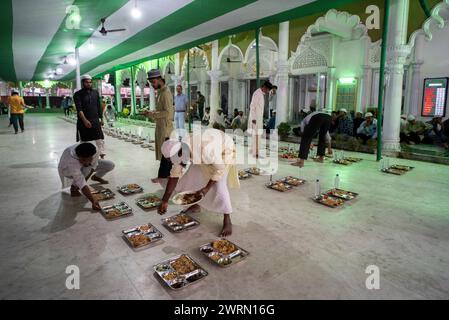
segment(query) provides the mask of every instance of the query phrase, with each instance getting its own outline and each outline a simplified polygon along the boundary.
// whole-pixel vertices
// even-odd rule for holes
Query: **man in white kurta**
[[[257,89],[253,94],[250,106],[250,110],[248,120],[248,127],[247,131],[252,137],[252,142],[251,147],[253,157],[259,158],[259,151],[260,139],[263,133],[263,120],[265,101],[265,95],[269,94],[269,93],[273,86],[269,81],[265,81],[261,88]]]
[[[232,225],[230,216],[232,208],[228,187],[239,188],[238,174],[235,166],[236,148],[232,138],[219,130],[209,128],[203,131],[199,131],[185,137],[182,142],[175,139],[167,140],[162,146],[162,154],[172,162],[172,168],[167,186],[158,213],[165,214],[167,210],[169,200],[173,192],[194,191],[202,194],[203,198],[198,205],[194,205],[183,211],[185,213],[192,213],[199,212],[201,208],[224,215],[222,229],[219,236],[228,236],[232,234]],[[191,163],[186,171],[188,162]]]

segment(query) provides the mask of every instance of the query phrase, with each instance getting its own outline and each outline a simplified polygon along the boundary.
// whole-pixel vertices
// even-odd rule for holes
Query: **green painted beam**
[[[265,26],[301,18],[322,12],[324,13],[333,8],[337,8],[352,3],[364,1],[362,0],[335,0],[331,1],[327,0],[318,0],[311,3],[288,11],[265,18],[240,26],[193,41],[156,54],[123,64],[118,65],[100,74],[102,75],[114,70],[119,70],[128,68],[130,66],[149,60],[165,57],[214,40],[223,38],[232,35],[256,29]],[[99,65],[100,65],[116,59],[105,59],[105,57],[88,66],[87,71],[92,70]],[[71,79],[76,75],[72,72],[63,79]]]
[[[2,0],[0,3],[0,19],[1,23],[0,42],[0,79],[8,81],[16,82],[16,74],[14,66],[13,45],[12,47],[13,35],[13,19],[12,4],[12,0]]]
[[[81,67],[81,73],[85,73],[105,63],[115,60],[151,45],[155,44],[172,36],[230,12],[257,1],[255,0],[223,1],[221,0],[196,0],[144,29],[128,39],[97,57],[85,63]],[[75,77],[75,73],[71,72],[63,79],[70,79]],[[142,59],[135,63],[127,64],[128,67],[150,59]],[[163,57],[167,55],[159,55],[158,58]]]
[[[72,3],[79,8],[81,19],[80,29],[66,29],[66,19],[64,19],[56,32],[37,65],[33,77],[34,81],[44,79],[46,74],[49,69],[54,69],[60,64],[63,57],[72,53],[66,49],[73,43],[76,43],[76,47],[79,47],[88,40],[101,24],[100,19],[109,16],[128,2],[128,0],[76,0]],[[90,30],[91,27],[94,31]]]

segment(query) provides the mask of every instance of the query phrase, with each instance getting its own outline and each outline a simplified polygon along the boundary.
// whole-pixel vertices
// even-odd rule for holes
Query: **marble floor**
[[[56,163],[63,150],[75,141],[75,126],[52,115],[27,115],[25,119],[26,131],[15,136],[4,117],[0,118],[0,204],[0,299],[445,299],[449,298],[449,170],[447,166],[402,160],[391,160],[417,168],[402,177],[381,173],[372,155],[352,154],[365,160],[348,167],[328,163],[322,164],[307,161],[305,169],[298,169],[280,161],[278,176],[295,175],[307,179],[309,183],[285,195],[265,188],[268,177],[254,177],[241,183],[241,190],[232,190],[234,234],[229,238],[249,251],[250,255],[245,261],[226,269],[214,266],[199,252],[198,247],[216,237],[220,229],[221,216],[206,212],[196,215],[201,224],[197,229],[179,234],[170,233],[159,224],[161,217],[155,212],[144,212],[135,205],[133,196],[125,199],[134,209],[134,215],[124,219],[108,222],[98,213],[92,212],[85,198],[70,198],[66,191],[61,192]],[[111,137],[106,137],[107,158],[116,162],[116,170],[108,176],[110,188],[127,183],[140,183],[149,193],[161,190],[148,180],[156,175],[158,166],[153,152]],[[172,291],[163,286],[150,269],[156,263],[182,252],[188,253],[208,270],[209,276],[201,282],[179,291]],[[329,209],[311,201],[315,187],[313,181],[319,177],[323,188],[331,187],[336,173],[341,175],[341,187],[360,193],[359,199],[341,209]],[[163,243],[141,252],[133,252],[121,238],[121,230],[145,222],[154,223],[165,235]],[[66,289],[66,267],[74,264],[80,268],[80,290]],[[366,267],[376,265],[380,272],[380,290],[368,290]],[[180,212],[180,207],[171,205],[168,215]]]

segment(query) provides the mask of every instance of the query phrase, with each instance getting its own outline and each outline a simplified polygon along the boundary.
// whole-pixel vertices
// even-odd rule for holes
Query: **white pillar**
[[[51,108],[50,103],[50,96],[51,88],[46,88],[46,107],[47,109]]]
[[[333,111],[335,93],[336,89],[336,83],[335,74],[336,68],[332,66],[328,67],[327,84],[327,96],[326,100],[327,104],[326,109],[329,112]]]
[[[400,121],[403,87],[404,65],[410,51],[409,47],[406,44],[407,31],[409,8],[409,0],[392,0],[390,5],[389,30],[389,35],[387,41],[387,62],[386,71],[388,82],[385,93],[385,101],[383,125],[383,147],[386,153],[395,153],[400,151]]]
[[[357,104],[358,108],[357,108],[356,112],[360,112],[364,113],[369,106],[370,100],[370,94],[371,83],[370,78],[371,68],[369,65],[365,65],[363,66],[362,67],[363,71],[360,85],[361,93],[359,101]]]
[[[289,22],[287,21],[279,24],[279,50],[278,59],[277,78],[278,82],[276,85],[278,86],[278,90],[276,94],[277,98],[276,105],[276,128],[280,123],[288,121],[288,110],[289,76],[288,52],[289,48]]]
[[[425,61],[421,60],[415,62],[411,64],[409,71],[411,78],[410,94],[409,98],[408,109],[408,113],[417,116],[421,115],[420,108],[422,100],[421,99],[423,92],[423,87],[421,81],[421,67]]]
[[[81,88],[81,84],[80,67],[79,52],[79,48],[75,48],[75,52],[76,70],[76,91],[80,90]]]
[[[316,110],[320,110],[321,108],[321,101],[320,97],[321,93],[321,73],[317,73],[316,76],[317,81],[316,88]]]
[[[222,73],[219,69],[219,60],[218,62],[219,54],[219,43],[217,39],[212,42],[212,59],[211,70],[207,72],[210,77],[211,81],[210,106],[210,124],[212,125],[214,122],[220,105],[219,96],[219,79]]]

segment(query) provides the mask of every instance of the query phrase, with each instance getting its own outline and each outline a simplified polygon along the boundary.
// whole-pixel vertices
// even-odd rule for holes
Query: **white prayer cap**
[[[342,108],[338,111],[343,112],[347,114],[348,113],[346,109],[344,108]]]
[[[416,120],[415,116],[413,115],[409,115],[407,118],[408,121],[412,121]]]
[[[365,118],[372,117],[373,117],[373,114],[371,112],[367,112],[365,115]]]
[[[175,155],[177,155],[182,145],[180,141],[178,140],[171,139],[167,140],[162,144],[161,149],[162,155],[167,159],[169,159]]]
[[[86,74],[81,77],[81,81],[86,80],[92,80],[92,77],[88,74]]]

